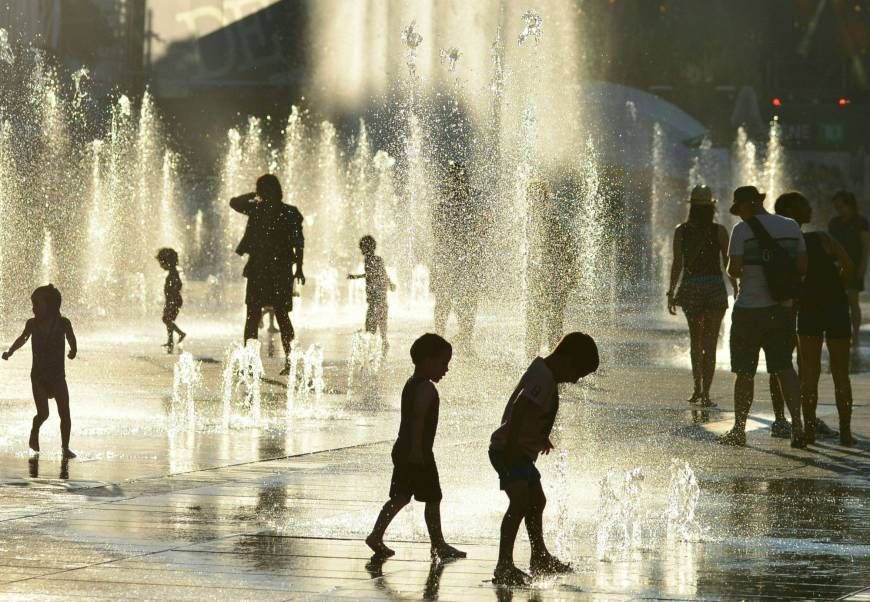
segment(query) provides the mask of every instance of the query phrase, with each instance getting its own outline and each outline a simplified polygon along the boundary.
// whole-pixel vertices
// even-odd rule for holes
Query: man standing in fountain
[[[792,354],[795,325],[791,307],[799,292],[801,277],[806,273],[808,261],[805,240],[795,220],[767,213],[763,205],[764,195],[753,186],[743,186],[734,191],[730,212],[744,220],[733,228],[729,243],[727,272],[729,276],[739,280],[739,288],[732,315],[730,346],[732,369],[736,376],[734,391],[735,425],[729,432],[719,438],[719,443],[743,446],[746,440],[745,429],[754,394],[754,379],[758,364],[760,350],[764,349],[768,372],[773,375],[792,418],[791,446],[797,448],[805,448],[801,416],[799,380],[792,364]]]
[[[531,207],[530,241],[528,263],[528,296],[526,310],[526,348],[528,359],[532,359],[540,353],[542,343],[551,351],[563,335],[564,314],[569,293],[576,284],[577,274],[575,241],[572,235],[566,203],[551,191],[546,181],[534,179],[527,188]]]
[[[457,346],[463,352],[470,351],[481,284],[485,230],[486,221],[480,195],[471,189],[465,167],[462,163],[451,162],[448,168],[447,181],[435,204],[432,221],[434,249],[431,270],[431,289],[435,299],[434,315],[435,331],[443,337],[450,312],[455,312],[459,327]]]
[[[247,254],[249,259],[242,273],[247,280],[245,303],[247,307],[244,340],[256,339],[264,305],[271,306],[280,329],[282,343],[285,353],[285,367],[281,374],[289,373],[289,355],[294,332],[289,316],[292,306],[294,282],[305,283],[303,268],[303,217],[296,207],[282,202],[282,190],[277,177],[271,174],[265,174],[256,180],[256,191],[231,199],[230,208],[249,217],[243,237],[236,250],[239,255]]]

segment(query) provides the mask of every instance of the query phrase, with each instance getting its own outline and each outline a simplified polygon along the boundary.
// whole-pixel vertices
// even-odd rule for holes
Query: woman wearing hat
[[[722,266],[727,263],[728,234],[724,226],[714,222],[715,204],[710,188],[706,186],[695,186],[688,201],[690,205],[687,220],[676,227],[673,240],[673,260],[671,270],[670,286],[667,295],[667,305],[670,315],[676,315],[676,306],[681,306],[688,322],[691,342],[691,360],[695,390],[687,402],[707,407],[715,405],[708,396],[716,366],[716,349],[721,323],[728,306],[727,293],[724,282]],[[732,279],[732,285],[736,293],[736,282]]]

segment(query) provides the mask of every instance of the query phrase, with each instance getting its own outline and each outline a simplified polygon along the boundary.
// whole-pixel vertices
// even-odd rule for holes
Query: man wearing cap
[[[756,234],[766,232],[776,245],[785,250],[794,262],[798,273],[802,276],[807,270],[806,246],[798,224],[792,219],[770,214],[763,207],[765,195],[752,186],[742,186],[734,191],[730,212],[744,220],[735,226],[730,237],[728,271],[729,276],[739,279],[739,289],[733,312],[730,342],[732,369],[736,376],[734,397],[735,423],[731,431],[719,438],[720,443],[732,445],[744,445],[746,422],[753,399],[754,381],[760,349],[764,349],[768,372],[774,375],[792,418],[791,446],[799,448],[805,447],[800,411],[800,388],[798,378],[792,363],[792,342],[796,327],[790,310],[793,300],[775,300],[765,274],[763,265],[770,252]]]

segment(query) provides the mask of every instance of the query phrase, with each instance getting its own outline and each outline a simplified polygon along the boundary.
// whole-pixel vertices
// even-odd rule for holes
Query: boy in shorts
[[[467,554],[447,544],[441,531],[440,504],[442,496],[437,468],[433,452],[433,444],[437,429],[439,409],[439,395],[433,383],[438,382],[447,372],[452,353],[451,344],[437,334],[426,333],[413,342],[409,353],[416,369],[403,388],[401,402],[401,417],[399,433],[391,454],[394,467],[389,494],[390,498],[384,505],[369,536],[364,540],[380,559],[392,556],[396,553],[384,544],[383,537],[388,526],[401,509],[409,503],[412,497],[425,503],[425,520],[430,537],[432,557],[441,559],[464,558]]]
[[[489,452],[490,461],[498,474],[501,488],[508,495],[509,505],[501,524],[499,558],[494,573],[493,584],[514,586],[525,585],[530,577],[514,565],[513,549],[520,523],[525,520],[531,547],[530,571],[533,575],[567,573],[572,570],[570,565],[562,562],[547,550],[543,537],[542,516],[546,500],[541,484],[541,475],[534,465],[539,453],[547,455],[554,446],[549,438],[559,407],[558,383],[574,383],[598,369],[599,361],[597,346],[591,336],[574,331],[564,336],[550,355],[534,359],[507,402],[499,428],[492,434]]]
[[[167,348],[167,353],[172,354],[174,347],[173,334],[178,332],[178,344],[182,343],[187,334],[177,326],[176,321],[183,303],[181,292],[182,288],[182,282],[177,268],[179,259],[176,251],[171,248],[161,248],[158,252],[156,257],[162,269],[166,270],[167,274],[164,285],[164,291],[165,301],[162,320],[167,330],[167,342],[163,346]]]
[[[364,274],[348,274],[347,278],[351,280],[365,278],[366,282],[366,297],[368,306],[365,319],[365,331],[374,334],[379,331],[382,339],[382,352],[385,357],[389,348],[387,337],[388,314],[387,291],[395,291],[395,284],[391,281],[385,268],[383,258],[375,254],[376,246],[376,240],[370,235],[364,235],[359,242],[359,246],[364,258]]]

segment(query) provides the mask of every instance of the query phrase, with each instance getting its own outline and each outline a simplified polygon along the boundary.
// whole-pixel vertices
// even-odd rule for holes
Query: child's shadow
[[[373,555],[365,566],[367,571],[374,581],[377,588],[386,594],[392,599],[404,599],[405,597],[392,589],[386,581],[383,571],[383,566],[388,558],[378,555]],[[441,578],[447,563],[453,560],[444,561],[437,559],[433,559],[430,565],[429,573],[424,588],[422,599],[427,600],[436,600],[438,597]]]

